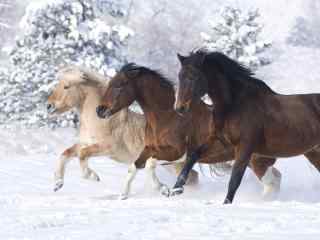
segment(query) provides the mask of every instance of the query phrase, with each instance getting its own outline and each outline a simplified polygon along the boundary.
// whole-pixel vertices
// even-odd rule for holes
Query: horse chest
[[[146,136],[145,142],[148,147],[152,153],[152,156],[160,160],[174,161],[178,159],[183,155],[185,151],[182,146],[179,145],[181,144],[171,144],[170,141],[170,136],[169,132],[165,132],[161,131],[159,132],[151,132],[148,134]]]
[[[147,126],[146,136],[145,140],[146,144],[154,147],[155,148],[158,146],[163,145],[167,145],[165,144],[167,137],[168,139],[169,132],[165,130],[157,128],[156,126],[153,127],[149,126],[148,128]]]
[[[235,118],[230,118],[225,121],[225,124],[222,132],[224,137],[226,141],[232,144],[236,144],[239,142],[240,138],[240,123],[239,119]]]

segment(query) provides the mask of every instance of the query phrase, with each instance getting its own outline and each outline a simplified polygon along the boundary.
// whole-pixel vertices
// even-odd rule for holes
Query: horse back
[[[257,102],[260,105],[253,116],[257,116],[260,122],[258,123],[262,130],[263,142],[264,150],[266,154],[278,153],[277,157],[288,157],[294,155],[302,154],[309,150],[320,142],[320,94],[307,94],[285,95],[276,94],[274,95],[269,95]]]

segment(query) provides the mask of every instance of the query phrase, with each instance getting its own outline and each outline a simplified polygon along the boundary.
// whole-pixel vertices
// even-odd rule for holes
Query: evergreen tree
[[[111,17],[115,19],[111,25],[102,20],[101,15],[94,0],[49,0],[42,4],[38,2],[32,3],[27,7],[25,15],[20,23],[23,35],[17,39],[15,45],[10,52],[10,58],[12,66],[10,76],[2,82],[3,86],[0,90],[0,112],[6,115],[6,119],[0,119],[0,121],[21,121],[28,125],[45,125],[49,123],[53,125],[73,125],[77,120],[73,113],[66,114],[64,118],[50,118],[45,111],[46,99],[52,87],[56,82],[56,73],[60,67],[71,64],[86,66],[108,76],[112,76],[119,67],[126,62],[125,49],[128,38],[133,34],[132,30],[123,25],[117,24],[117,19],[122,18],[126,13],[119,8],[116,12],[114,4],[110,10]]]
[[[220,12],[220,16],[218,20],[212,21],[209,22],[211,31],[208,33],[201,32],[204,46],[210,50],[223,52],[230,57],[244,64],[254,70],[263,65],[269,64],[270,60],[265,57],[262,53],[271,46],[271,42],[260,40],[259,35],[264,27],[258,21],[259,14],[258,10],[253,11],[243,12],[239,9],[229,7],[225,7]]]

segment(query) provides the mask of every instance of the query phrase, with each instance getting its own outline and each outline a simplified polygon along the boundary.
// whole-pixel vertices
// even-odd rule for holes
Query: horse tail
[[[209,168],[210,176],[213,178],[218,178],[223,177],[227,175],[231,174],[232,167],[233,165],[233,161],[228,161],[230,162],[222,162],[213,164],[209,164]],[[203,164],[199,164],[199,167],[202,174],[205,175],[203,168]]]

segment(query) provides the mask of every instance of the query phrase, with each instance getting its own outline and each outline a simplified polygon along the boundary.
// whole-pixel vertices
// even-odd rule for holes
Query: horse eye
[[[70,88],[70,86],[64,86],[65,91],[66,90]]]

